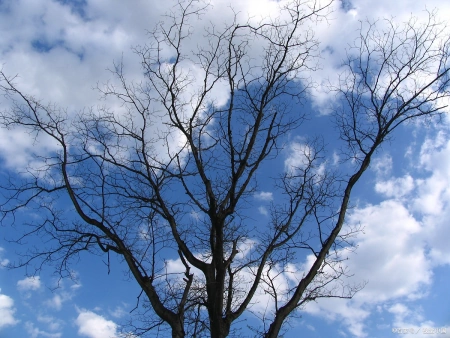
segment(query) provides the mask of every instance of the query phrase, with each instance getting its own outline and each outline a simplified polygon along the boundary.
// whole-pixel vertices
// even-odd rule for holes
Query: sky
[[[362,226],[365,230],[355,239],[358,249],[348,255],[347,266],[352,273],[347,282],[368,283],[351,300],[325,299],[310,303],[302,310],[301,316],[290,321],[291,328],[284,337],[389,337],[398,335],[393,329],[414,329],[414,337],[450,337],[450,244],[450,119],[444,116],[439,124],[411,123],[399,129],[392,140],[384,145],[363,180],[356,188],[346,226]],[[18,76],[15,83],[26,93],[66,108],[70,113],[102,104],[95,88],[109,81],[114,61],[123,59],[129,77],[138,79],[141,73],[139,60],[131,49],[145,42],[151,29],[173,5],[174,1],[36,0],[0,0],[0,66],[5,73]],[[24,268],[12,270],[7,269],[8,263],[15,261],[20,248],[7,241],[17,230],[3,225],[0,229],[0,338],[29,337],[35,338],[84,337],[94,338],[123,337],[123,328],[136,304],[139,291],[136,284],[124,273],[120,262],[113,257],[109,274],[104,256],[83,256],[72,266],[75,279],[59,279],[48,266],[37,276],[29,276],[33,272]],[[325,90],[327,81],[335,81],[349,45],[353,44],[360,21],[390,18],[403,22],[413,15],[421,20],[426,18],[426,10],[437,9],[437,15],[444,20],[450,17],[450,0],[343,0],[334,2],[328,18],[313,28],[320,43],[321,56],[318,70],[309,74],[317,85],[309,95],[305,106],[316,114],[314,120],[307,122],[308,132],[330,135],[326,141],[333,146],[333,134],[327,111],[335,98]],[[0,172],[20,171],[35,160],[33,153],[51,151],[55,146],[45,140],[35,144],[33,137],[18,130],[0,129]],[[244,16],[255,18],[273,15],[277,3],[267,0],[211,0],[212,7],[204,21],[221,23],[232,14],[230,8]],[[295,164],[302,145],[302,134],[293,134],[277,160],[285,166]],[[254,199],[256,217],[268,217],[269,204],[275,198],[268,185],[262,184]],[[197,44],[205,43],[200,23],[195,23]],[[428,334],[427,329],[447,328],[447,334]],[[219,90],[213,97],[219,102],[227,99]],[[262,295],[255,308],[267,306]],[[30,240],[29,245],[41,245],[38,239]],[[8,105],[1,97],[0,105]],[[272,168],[266,168],[268,177]]]

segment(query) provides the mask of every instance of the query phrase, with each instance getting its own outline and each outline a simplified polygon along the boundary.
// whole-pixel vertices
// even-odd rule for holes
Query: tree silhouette
[[[276,158],[285,146],[289,133],[300,130],[305,119],[313,119],[314,115],[300,105],[313,87],[307,75],[315,70],[319,49],[309,24],[326,17],[330,4],[296,0],[281,8],[279,18],[255,24],[252,20],[240,22],[238,12],[228,25],[211,24],[204,32],[207,43],[194,46],[191,22],[200,18],[209,7],[198,1],[179,2],[177,8],[150,32],[148,43],[134,48],[141,61],[144,78],[139,82],[128,81],[122,61],[113,65],[113,81],[98,87],[104,98],[113,98],[120,104],[116,110],[104,108],[86,110],[75,115],[51,103],[45,103],[22,92],[15,84],[15,79],[0,72],[1,89],[12,105],[0,113],[3,128],[20,128],[34,135],[38,142],[44,136],[57,144],[58,150],[36,155],[38,165],[30,166],[26,173],[10,173],[10,180],[1,187],[6,200],[2,203],[3,223],[14,223],[16,213],[36,209],[41,217],[31,219],[18,242],[30,236],[41,236],[45,245],[30,249],[19,266],[53,263],[61,277],[70,274],[71,263],[82,252],[119,256],[141,289],[141,324],[135,328],[136,335],[170,330],[172,337],[225,337],[237,333],[233,325],[263,295],[270,298],[272,306],[262,313],[252,311],[262,321],[254,335],[278,337],[286,320],[306,303],[324,297],[350,298],[364,285],[347,285],[342,277],[348,274],[342,263],[344,249],[352,248],[351,238],[359,229],[343,229],[352,190],[369,166],[374,154],[400,124],[412,119],[430,117],[441,113],[449,96],[449,41],[441,38],[442,25],[436,22],[434,13],[429,13],[429,21],[424,24],[413,18],[401,27],[392,21],[361,24],[360,36],[349,50],[344,72],[336,85],[330,85],[339,102],[332,114],[342,142],[342,153],[354,172],[349,174],[326,165],[327,149],[320,134],[295,147],[297,160],[271,178],[276,201],[271,204],[267,224],[255,224],[250,212],[257,187],[262,166]],[[296,267],[305,254],[312,254],[313,260],[302,269]],[[178,269],[169,265],[176,259]]]

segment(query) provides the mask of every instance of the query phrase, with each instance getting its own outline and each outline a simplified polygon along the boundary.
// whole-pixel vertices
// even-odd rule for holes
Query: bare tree
[[[18,175],[11,173],[11,180],[1,188],[7,199],[2,205],[3,222],[14,222],[14,215],[25,208],[38,210],[41,217],[30,222],[28,230],[18,241],[32,235],[43,236],[48,246],[31,249],[20,264],[55,263],[60,276],[70,273],[70,263],[82,252],[119,255],[143,292],[138,298],[144,305],[136,335],[171,330],[172,337],[225,337],[234,334],[234,323],[252,308],[252,304],[261,293],[272,299],[273,307],[262,313],[253,312],[263,323],[255,332],[262,337],[278,337],[286,320],[306,303],[324,297],[351,298],[363,285],[346,285],[344,277],[348,273],[341,263],[343,250],[351,247],[351,238],[359,229],[343,230],[352,190],[369,166],[375,152],[400,124],[417,117],[429,117],[440,113],[446,106],[440,102],[449,97],[449,41],[442,41],[441,27],[430,12],[428,23],[422,25],[414,19],[399,28],[390,20],[386,30],[378,30],[377,23],[361,25],[360,37],[350,51],[345,72],[335,90],[343,105],[333,113],[348,160],[352,160],[354,172],[347,176],[326,167],[326,149],[320,135],[296,148],[300,161],[273,179],[278,201],[272,205],[268,224],[254,226],[249,212],[262,164],[275,158],[283,148],[288,133],[298,129],[307,116],[298,109],[309,88],[306,74],[315,70],[319,47],[308,24],[324,18],[331,4],[297,0],[280,9],[280,18],[256,24],[251,21],[240,23],[236,13],[234,21],[225,26],[213,25],[206,30],[207,44],[191,48],[193,32],[190,22],[209,8],[198,1],[178,2],[177,9],[150,33],[149,43],[133,49],[141,60],[145,78],[140,82],[128,81],[122,62],[115,64],[112,70],[115,80],[99,88],[105,98],[113,97],[121,103],[121,111],[104,109],[84,111],[75,117],[53,104],[46,104],[20,91],[12,79],[1,72],[1,88],[13,107],[1,113],[1,125],[6,128],[23,128],[38,139],[41,133],[58,144],[59,151],[39,156],[40,165]],[[315,261],[302,272],[292,269],[305,253],[313,254]],[[174,271],[164,262],[177,256],[183,271]],[[219,101],[217,93],[226,91],[226,99]]]

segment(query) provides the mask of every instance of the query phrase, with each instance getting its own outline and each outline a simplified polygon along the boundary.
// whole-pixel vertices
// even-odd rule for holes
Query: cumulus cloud
[[[418,192],[414,202],[415,208],[419,211],[429,214],[436,215],[442,213],[450,201],[450,142],[448,139],[448,135],[441,132],[436,137],[427,139],[422,146],[420,154],[420,167],[432,174],[427,178],[417,180],[418,188]]]
[[[333,6],[333,11],[328,20],[328,25],[318,25],[314,30],[316,36],[321,43],[322,52],[319,70],[311,71],[311,77],[317,85],[311,93],[312,105],[324,114],[331,112],[336,104],[336,94],[329,90],[330,85],[337,86],[339,82],[339,73],[342,73],[342,61],[346,59],[348,54],[355,52],[347,47],[357,43],[357,30],[361,27],[361,22],[365,22],[368,18],[373,21],[378,20],[377,25],[387,27],[387,22],[383,18],[393,19],[396,23],[403,23],[411,19],[411,13],[423,21],[427,20],[427,10],[440,9],[437,13],[438,21],[445,22],[450,13],[450,3],[437,0],[426,1],[426,7],[424,2],[407,0],[394,1],[382,0],[378,1],[368,0],[354,0],[350,1],[334,1]]]
[[[108,320],[102,316],[95,313],[91,311],[81,309],[77,318],[75,322],[78,328],[78,334],[86,337],[93,338],[114,338],[119,337],[118,332],[117,334],[118,325],[112,321]]]
[[[273,193],[271,192],[266,192],[262,191],[257,193],[253,196],[257,199],[263,201],[272,201],[273,199]]]
[[[18,323],[18,321],[14,316],[16,309],[15,311],[14,304],[14,300],[10,297],[6,295],[2,294],[0,294],[0,329],[7,326],[12,326]]]
[[[431,138],[426,140],[422,147],[420,159],[420,166],[430,174],[427,177],[416,180],[417,190],[411,201],[411,208],[416,212],[423,215],[423,223],[428,227],[423,239],[428,243],[430,250],[430,255],[434,265],[446,264],[450,264],[450,249],[447,238],[450,238],[450,229],[448,226],[448,220],[450,216],[450,141],[447,134],[439,133],[435,138]]]
[[[23,291],[33,291],[38,290],[41,286],[40,276],[34,276],[32,277],[28,277],[24,279],[17,282],[17,286],[18,290]]]
[[[450,236],[450,230],[448,226],[450,198],[450,142],[441,132],[434,137],[426,140],[422,146],[416,167],[410,169],[419,170],[420,178],[411,173],[398,177],[390,177],[393,160],[389,155],[381,155],[379,165],[374,168],[379,180],[375,183],[375,190],[390,199],[374,205],[368,205],[352,210],[347,218],[349,226],[361,225],[365,230],[356,239],[357,249],[355,254],[349,254],[349,260],[345,263],[353,275],[348,282],[356,282],[365,280],[369,283],[351,300],[346,301],[320,300],[305,307],[307,312],[333,320],[342,319],[346,324],[350,333],[356,337],[367,337],[366,321],[375,310],[381,313],[390,314],[392,319],[387,328],[412,328],[417,337],[427,337],[426,328],[436,327],[435,323],[426,316],[414,302],[427,296],[432,284],[433,268],[437,266],[450,263],[450,251],[447,240]]]
[[[84,106],[95,106],[98,94],[90,90],[98,80],[102,84],[110,75],[104,71],[112,60],[119,60],[123,51],[128,73],[132,79],[139,74],[139,62],[135,63],[129,47],[145,41],[145,31],[149,23],[156,22],[162,13],[169,9],[169,2],[160,2],[157,6],[145,5],[141,2],[119,2],[113,6],[105,6],[103,1],[87,1],[77,10],[72,10],[70,1],[18,0],[9,2],[9,13],[0,13],[0,47],[4,68],[11,74],[22,74],[18,79],[21,89],[38,97],[50,98],[64,107],[69,107],[69,112],[77,111]],[[350,324],[352,335],[364,336],[364,320],[368,315],[362,304],[373,304],[410,295],[421,297],[421,286],[429,286],[431,279],[431,266],[439,264],[450,264],[449,229],[448,225],[450,193],[450,142],[432,140],[424,146],[421,156],[421,166],[433,173],[429,177],[418,180],[410,174],[400,177],[390,177],[393,159],[387,155],[374,162],[376,171],[383,180],[377,183],[374,190],[393,200],[356,209],[349,221],[354,223],[361,222],[367,232],[358,239],[359,248],[356,255],[352,256],[349,265],[356,278],[366,278],[370,284],[351,302],[342,302],[341,307],[324,302],[317,303],[321,312],[335,318],[345,318]],[[348,8],[339,8],[341,1],[334,1],[332,16],[326,25],[315,27],[316,36],[322,41],[323,55],[320,70],[310,75],[318,85],[312,98],[316,107],[324,112],[333,100],[326,88],[329,83],[334,83],[345,53],[343,48],[355,40],[355,33],[360,21],[368,17],[379,18],[395,14],[399,21],[408,19],[411,12],[419,16],[426,15],[423,2],[408,0],[389,1],[353,0]],[[0,130],[0,151],[10,167],[21,167],[28,164],[34,139],[20,131],[6,133]],[[81,311],[77,319],[80,334],[90,337],[116,336],[116,324],[90,311]],[[250,13],[256,18],[272,14],[276,1],[231,1],[231,6],[239,13]],[[294,142],[290,147],[291,155],[285,162],[286,169],[305,166],[305,157],[312,150],[300,142]],[[5,295],[0,295],[0,327],[15,324],[13,299]],[[215,1],[215,12],[205,21],[224,22],[223,13],[228,13],[230,1]],[[449,16],[450,1],[428,0],[427,9],[440,8],[438,15],[445,19]],[[400,323],[407,322],[409,310],[397,305],[386,310]],[[71,298],[59,292],[46,304],[56,309],[61,309],[63,302]],[[41,282],[22,280],[18,288],[37,290]],[[168,261],[168,268],[178,271],[184,271],[181,261]],[[261,192],[254,197],[265,202],[272,199],[272,193]],[[54,144],[44,139],[41,151],[54,150]],[[412,211],[421,215],[421,219],[410,213],[407,198],[411,201]],[[215,92],[219,103],[223,103],[227,97]],[[7,265],[8,259],[0,259],[0,266]],[[430,249],[428,257],[424,245],[425,240]],[[102,327],[106,333],[96,333]],[[34,333],[36,329],[31,323],[30,328]],[[339,162],[336,155],[333,162]],[[312,306],[308,311],[315,312]]]
[[[413,300],[423,297],[431,283],[432,267],[426,256],[426,252],[422,239],[424,228],[399,201],[389,200],[376,205],[369,205],[363,208],[354,210],[348,218],[348,224],[362,226],[365,230],[356,238],[357,249],[355,254],[348,253],[349,260],[345,264],[350,272],[355,275],[346,279],[349,284],[367,282],[364,288],[355,295],[352,300],[338,301],[332,299],[320,300],[316,303],[310,303],[305,307],[306,312],[333,320],[342,320],[351,334],[356,337],[367,337],[365,321],[370,315],[375,306],[391,300],[402,298]]]
[[[361,224],[364,228],[364,233],[359,235],[357,242],[358,248],[355,255],[352,255],[348,262],[351,271],[355,271],[357,278],[367,279],[368,283],[366,287],[356,295],[356,299],[360,302],[373,303],[404,296],[410,298],[421,297],[423,290],[422,285],[430,285],[432,273],[430,264],[426,256],[425,248],[421,239],[425,230],[422,224],[416,220],[403,204],[392,200],[387,200],[378,205],[371,205],[353,212],[349,218],[349,224]]]
[[[163,1],[156,6],[150,3],[135,3],[107,8],[99,1],[89,1],[76,5],[70,2],[17,0],[8,4],[8,12],[0,12],[0,28],[4,34],[0,40],[0,49],[6,74],[21,74],[16,80],[17,86],[26,93],[46,102],[49,100],[63,108],[67,107],[69,118],[86,107],[97,107],[99,92],[91,90],[98,84],[102,85],[113,77],[105,68],[113,68],[113,60],[123,60],[127,79],[138,82],[142,81],[141,63],[138,57],[130,51],[131,47],[145,44],[148,38],[147,32],[160,20],[163,14],[173,10],[173,3]],[[194,35],[191,40],[186,39],[186,51],[193,50],[199,45],[207,46],[209,40],[204,38],[205,23],[216,22],[219,27],[225,21],[231,22],[235,13],[244,18],[257,21],[267,17],[266,13],[275,13],[278,5],[275,1],[237,1],[233,3],[217,1],[206,14],[203,20],[191,20],[192,31]],[[39,137],[36,144],[34,137],[18,130],[13,132],[0,131],[0,153],[10,168],[21,170],[28,165],[38,168],[40,163],[29,163],[34,154],[42,155],[55,150],[55,144],[52,140]],[[195,61],[184,60],[177,69],[191,76],[189,84],[181,87],[185,88],[178,98],[191,102],[195,101],[199,86],[203,85],[202,77],[205,73],[199,66],[195,55]],[[205,104],[223,105],[229,99],[228,83],[219,80],[208,94]],[[179,133],[172,133],[171,145],[175,151],[184,143],[184,137]],[[119,114],[125,110],[121,103],[113,100],[107,100],[104,104]],[[154,121],[155,129],[163,130],[165,115]],[[173,51],[168,52],[168,48],[162,48],[161,53],[169,64]],[[162,157],[168,152],[158,148],[155,153]],[[249,53],[258,54],[259,48],[249,48]],[[9,102],[1,102],[6,108]],[[15,153],[11,154],[11,149],[16,149]],[[156,146],[164,148],[162,144]]]

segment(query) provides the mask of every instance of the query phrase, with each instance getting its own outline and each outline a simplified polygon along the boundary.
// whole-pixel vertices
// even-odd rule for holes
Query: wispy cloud
[[[48,307],[54,309],[58,311],[62,309],[64,303],[72,299],[80,287],[81,284],[76,283],[71,285],[68,289],[65,284],[65,280],[59,280],[58,283],[58,289],[54,290],[54,295],[49,299],[46,300],[44,304]],[[76,272],[73,272],[75,276],[76,276]]]
[[[45,304],[49,307],[54,309],[58,311],[62,309],[63,304],[73,298],[73,294],[68,292],[62,291],[64,292],[59,292],[45,302]]]
[[[371,169],[380,177],[384,177],[390,174],[391,174],[393,164],[393,160],[391,156],[387,153],[385,153],[373,160],[373,165],[372,163]]]
[[[265,216],[268,216],[269,214],[267,208],[263,207],[265,206],[262,206],[258,207],[258,209],[259,213]]]
[[[47,338],[59,338],[63,335],[62,334],[58,332],[52,332],[54,333],[43,331],[36,327],[35,326],[32,322],[26,322],[25,324],[25,328],[28,333],[30,338],[46,337]]]
[[[121,318],[127,315],[128,313],[129,312],[125,310],[125,306],[120,305],[122,306],[117,306],[114,310],[110,310],[109,313],[115,318]]]
[[[46,315],[38,315],[37,318],[38,321],[47,325],[49,331],[57,331],[61,329],[64,324],[65,323],[61,320],[52,316]]]
[[[4,248],[0,247],[0,268],[4,268],[5,267],[9,264],[9,260],[5,258],[2,257],[3,251],[4,253]]]

